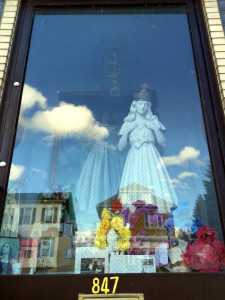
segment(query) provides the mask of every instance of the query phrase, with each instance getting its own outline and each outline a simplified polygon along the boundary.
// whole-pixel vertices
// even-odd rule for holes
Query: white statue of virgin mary
[[[172,207],[176,207],[177,201],[177,197],[171,182],[168,172],[156,147],[156,143],[162,146],[165,146],[165,138],[163,134],[165,128],[159,120],[157,116],[152,113],[151,108],[151,104],[146,84],[144,84],[141,91],[134,96],[134,100],[131,105],[129,114],[124,120],[121,130],[119,131],[120,139],[118,145],[119,150],[121,151],[127,146],[128,140],[131,148],[128,153],[125,164],[120,185],[119,196],[122,203],[131,205],[135,200],[144,200],[148,204],[154,204],[163,212],[169,212]]]

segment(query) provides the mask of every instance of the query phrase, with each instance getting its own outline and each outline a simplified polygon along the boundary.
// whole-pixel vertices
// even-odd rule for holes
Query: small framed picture
[[[18,274],[18,272],[21,272],[21,266],[18,261],[19,257],[19,239],[13,238],[0,238],[0,261],[1,265],[0,272],[1,275],[7,275]]]
[[[93,247],[85,247],[79,248],[80,247],[76,248],[75,263],[75,273],[78,274],[103,274],[108,273],[108,264],[109,254],[107,250],[100,250]]]
[[[110,257],[110,262],[109,269],[110,273],[154,273],[156,272],[155,259],[154,255],[123,255],[111,254]]]

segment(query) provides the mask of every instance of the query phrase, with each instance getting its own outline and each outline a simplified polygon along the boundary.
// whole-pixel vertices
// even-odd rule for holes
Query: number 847
[[[100,282],[99,278],[95,277],[93,280],[92,293],[94,294],[98,294],[100,291],[105,293],[106,294],[110,292],[110,289],[108,287],[108,277],[104,277],[100,288]],[[110,280],[115,280],[114,282],[113,291],[112,289],[112,293],[113,295],[116,291],[117,286],[119,278],[120,277],[116,276],[114,277],[110,277]]]

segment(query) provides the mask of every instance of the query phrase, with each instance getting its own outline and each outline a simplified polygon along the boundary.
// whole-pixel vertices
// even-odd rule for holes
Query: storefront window
[[[202,112],[201,103],[186,8],[180,5],[133,8],[37,9],[35,13],[19,118],[3,219],[0,234],[0,243],[2,274],[43,274],[66,273],[74,274],[182,272],[219,272],[225,267],[221,225],[213,176]]]

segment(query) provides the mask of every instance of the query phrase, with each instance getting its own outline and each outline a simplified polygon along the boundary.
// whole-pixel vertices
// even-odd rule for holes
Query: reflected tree
[[[199,221],[200,219],[203,224],[208,224],[208,219],[206,205],[206,201],[203,195],[199,194],[197,198],[195,206],[193,212],[193,217],[197,218]]]
[[[201,195],[202,194],[199,194],[193,211],[193,217],[194,217],[202,221],[202,223],[212,227],[212,228],[217,234],[219,239],[223,239],[223,237],[220,218],[216,192],[214,182],[212,170],[210,165],[208,165],[206,171],[205,175],[206,179],[202,181],[203,184],[205,188],[205,194]]]

